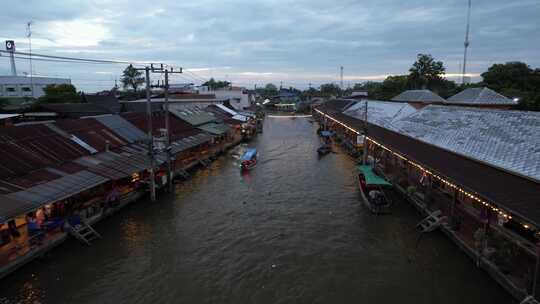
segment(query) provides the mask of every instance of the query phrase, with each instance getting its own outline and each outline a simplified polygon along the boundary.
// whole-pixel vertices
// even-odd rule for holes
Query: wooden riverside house
[[[540,217],[540,129],[540,113],[435,104],[427,104],[421,107],[404,102],[336,100],[325,103],[314,110],[314,115],[323,129],[334,131],[338,137],[350,147],[357,146],[358,135],[365,135],[369,161],[425,216],[437,211],[446,219],[441,227],[441,231],[450,237],[477,265],[485,270],[520,301],[528,297],[540,297],[539,265]],[[366,101],[367,105],[367,125],[366,121]]]
[[[64,241],[71,234],[88,245],[100,235],[89,226],[110,215],[148,192],[151,163],[148,155],[147,118],[146,113],[128,112],[117,115],[103,115],[72,119],[17,124],[13,126],[0,127],[0,224],[0,279]],[[234,125],[227,125],[202,109],[197,109],[197,114],[209,119],[207,126],[195,126],[173,111],[169,116],[171,165],[173,177],[189,178],[188,170],[198,165],[208,165],[213,157],[242,140],[241,130],[231,131]],[[167,163],[165,112],[155,110],[152,114],[155,158],[153,163],[158,189],[165,184]],[[32,228],[39,222],[39,230]]]

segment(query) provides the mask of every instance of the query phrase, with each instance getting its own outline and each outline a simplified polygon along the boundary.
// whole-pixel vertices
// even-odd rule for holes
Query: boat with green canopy
[[[376,214],[381,214],[390,213],[391,202],[387,197],[384,191],[392,187],[392,184],[387,181],[382,177],[378,176],[373,170],[373,167],[369,165],[360,165],[357,167],[358,171],[358,185],[362,199],[370,211]]]

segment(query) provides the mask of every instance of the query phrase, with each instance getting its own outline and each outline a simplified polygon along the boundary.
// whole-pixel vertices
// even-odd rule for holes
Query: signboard
[[[364,144],[364,135],[357,135],[357,145],[361,146],[362,145]]]
[[[6,40],[5,42],[6,50],[9,51],[14,52],[15,50],[15,44],[13,40]]]

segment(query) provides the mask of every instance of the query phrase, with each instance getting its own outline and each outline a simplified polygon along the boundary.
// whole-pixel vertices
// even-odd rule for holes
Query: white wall
[[[217,99],[229,99],[231,106],[238,110],[243,110],[251,105],[249,98],[249,94],[245,93],[245,94],[240,90],[233,90],[224,89],[220,90],[214,90],[200,91],[200,93],[209,94],[215,94]]]
[[[29,77],[23,76],[0,76],[0,97],[32,97],[38,98],[44,95],[44,87],[51,84],[72,84],[70,79],[55,78],[43,77],[33,77],[33,80]],[[32,82],[33,84],[34,94],[32,94]]]

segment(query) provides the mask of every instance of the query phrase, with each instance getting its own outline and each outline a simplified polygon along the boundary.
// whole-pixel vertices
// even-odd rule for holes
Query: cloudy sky
[[[183,67],[191,72],[175,77],[174,82],[195,82],[211,77],[230,80],[235,84],[250,87],[271,82],[285,86],[307,87],[310,82],[314,87],[322,83],[339,81],[339,67],[344,65],[345,85],[368,80],[381,80],[388,75],[406,73],[418,53],[429,53],[445,63],[449,79],[458,73],[462,59],[467,0],[392,0],[323,0],[289,1],[267,0],[187,0],[177,1],[103,0],[83,1],[39,0],[13,1],[3,0],[1,15],[0,40],[11,39],[16,41],[18,51],[28,51],[28,41],[26,37],[26,21],[33,20],[32,48],[35,53],[61,56],[138,61],[161,62]],[[468,71],[473,76],[477,76],[494,63],[519,60],[540,68],[540,0],[473,0]],[[93,91],[110,88],[125,66],[119,65],[51,63],[34,61],[34,74],[52,76],[69,77],[80,90]],[[0,58],[0,76],[10,73],[9,62],[5,56]],[[24,60],[17,60],[18,73],[29,72],[29,63]]]

